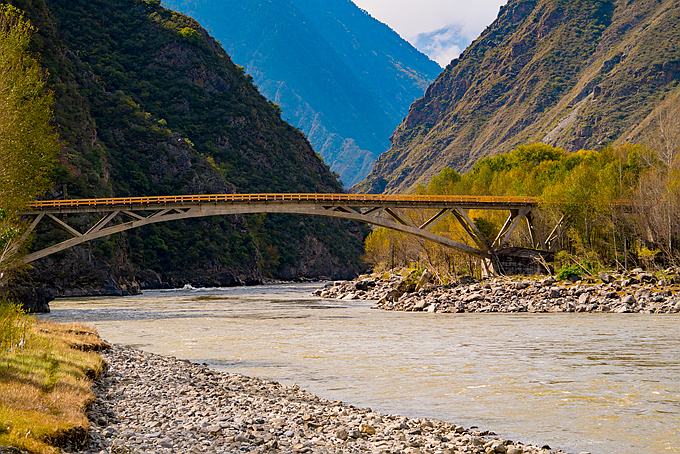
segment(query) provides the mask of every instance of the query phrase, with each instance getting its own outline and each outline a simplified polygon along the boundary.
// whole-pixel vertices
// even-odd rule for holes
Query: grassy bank
[[[92,402],[91,379],[103,371],[105,363],[94,351],[107,346],[92,329],[77,324],[55,324],[25,316],[6,303],[0,303],[0,335],[2,339],[2,350],[0,354],[0,446],[12,446],[34,453],[59,453],[57,446],[76,446],[84,440],[88,428],[87,407]]]

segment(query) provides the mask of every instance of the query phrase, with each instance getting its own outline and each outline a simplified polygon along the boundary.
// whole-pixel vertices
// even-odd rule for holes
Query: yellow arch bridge
[[[32,211],[23,213],[31,222],[23,238],[28,236],[42,220],[48,220],[71,236],[66,240],[27,255],[24,261],[28,263],[91,240],[154,223],[209,216],[256,213],[286,213],[321,216],[353,220],[408,233],[481,258],[492,259],[495,251],[504,247],[521,221],[526,220],[535,247],[545,250],[555,235],[557,226],[547,238],[539,238],[534,227],[534,214],[541,199],[529,197],[385,195],[363,194],[217,194],[213,195],[192,195],[39,201],[31,204]],[[507,220],[495,240],[487,239],[479,230],[467,213],[472,209],[510,211]],[[477,247],[470,246],[431,232],[432,227],[448,215],[453,216],[470,236]],[[85,232],[82,232],[71,226],[60,215],[98,212],[103,217]],[[411,209],[437,210],[435,214],[422,224],[417,225],[400,211]]]

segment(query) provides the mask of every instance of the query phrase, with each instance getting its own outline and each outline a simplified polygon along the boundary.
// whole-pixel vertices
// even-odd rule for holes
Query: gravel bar
[[[442,421],[381,414],[374,411],[320,398],[300,389],[297,385],[291,386],[241,375],[214,371],[203,365],[116,345],[101,353],[108,364],[107,371],[94,383],[95,401],[90,410],[91,425],[83,453],[277,453],[389,453],[484,454],[561,453],[546,446],[539,447],[501,439],[492,433],[469,429]]]
[[[394,311],[448,313],[492,313],[599,312],[658,314],[671,314],[680,313],[680,272],[675,269],[666,270],[673,276],[659,279],[652,274],[637,268],[629,273],[612,274],[602,273],[596,279],[557,282],[553,277],[532,278],[512,277],[493,278],[480,282],[470,277],[457,283],[436,286],[432,284],[433,277],[427,270],[421,276],[392,274],[386,276],[374,275],[363,275],[352,281],[339,281],[328,283],[324,288],[314,291],[313,296],[346,300],[376,300],[375,309]]]

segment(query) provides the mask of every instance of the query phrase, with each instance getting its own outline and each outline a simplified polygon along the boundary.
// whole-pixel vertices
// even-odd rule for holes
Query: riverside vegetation
[[[7,282],[22,265],[21,258],[25,243],[20,242],[22,226],[18,214],[33,200],[47,191],[51,186],[51,175],[59,148],[58,137],[51,123],[53,96],[46,86],[46,77],[40,64],[30,50],[34,29],[28,22],[21,11],[9,5],[0,4],[0,299],[7,293]]]
[[[680,257],[680,128],[669,128],[670,124],[680,125],[680,113],[677,106],[660,112],[656,125],[656,143],[649,146],[628,144],[572,153],[544,144],[522,145],[510,152],[480,159],[469,172],[462,175],[447,167],[425,186],[418,186],[414,192],[421,194],[446,195],[471,195],[532,196],[542,198],[535,220],[537,230],[544,238],[559,223],[553,248],[561,252],[555,254],[555,263],[543,263],[545,270],[554,267],[557,272],[573,268],[584,274],[596,276],[602,270],[643,268],[653,272],[678,264]],[[458,275],[473,275],[480,278],[482,268],[479,260],[398,232],[381,228],[373,231],[366,240],[365,260],[378,271],[411,266],[430,269],[440,283],[456,281]],[[469,214],[491,245],[506,220],[507,212],[471,210]],[[432,228],[433,232],[473,246],[472,240],[452,216],[448,216]],[[533,248],[530,233],[526,225],[520,225],[507,246]],[[415,212],[405,213],[417,226],[423,223],[434,213]]]
[[[54,454],[60,452],[59,446],[64,448],[80,446],[83,442],[90,426],[86,412],[94,397],[91,387],[92,380],[104,371],[105,364],[102,358],[92,351],[108,347],[94,331],[87,327],[75,324],[56,324],[40,321],[26,315],[15,305],[2,300],[0,309],[0,446],[8,445],[34,453]]]

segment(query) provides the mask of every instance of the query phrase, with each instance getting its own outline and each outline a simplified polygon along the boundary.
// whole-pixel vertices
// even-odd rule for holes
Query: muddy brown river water
[[[494,431],[505,438],[557,448],[576,453],[680,453],[680,315],[599,314],[443,314],[388,312],[369,309],[373,302],[325,300],[308,295],[321,284],[291,284],[227,289],[194,289],[146,292],[141,296],[62,299],[51,303],[52,313],[43,317],[58,321],[78,321],[94,326],[106,340],[160,354],[206,363],[213,368],[295,384],[319,396],[383,412],[441,419],[461,425]]]

